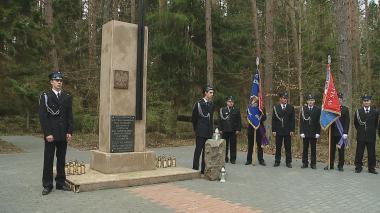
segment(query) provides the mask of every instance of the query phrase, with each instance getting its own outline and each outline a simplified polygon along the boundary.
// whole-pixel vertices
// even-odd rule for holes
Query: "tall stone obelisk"
[[[105,173],[118,173],[147,170],[155,170],[155,152],[147,151],[145,146],[146,140],[146,91],[148,35],[147,27],[145,28],[144,57],[143,82],[143,94],[142,120],[136,120],[135,114],[136,110],[136,87],[137,37],[138,25],[113,20],[103,25],[102,38],[101,63],[100,86],[99,129],[99,150],[95,150],[91,151],[91,156],[90,165],[92,169]]]

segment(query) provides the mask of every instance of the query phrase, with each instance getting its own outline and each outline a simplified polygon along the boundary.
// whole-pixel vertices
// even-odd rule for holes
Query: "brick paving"
[[[240,204],[231,202],[217,198],[201,193],[192,191],[188,189],[171,184],[159,184],[155,185],[140,187],[136,188],[131,191],[142,197],[150,200],[156,203],[176,210],[176,212],[193,213],[197,213],[201,212],[208,213],[216,212],[221,213],[229,213],[233,212],[246,213],[259,213],[263,211],[257,210],[252,210],[251,208],[243,206]]]

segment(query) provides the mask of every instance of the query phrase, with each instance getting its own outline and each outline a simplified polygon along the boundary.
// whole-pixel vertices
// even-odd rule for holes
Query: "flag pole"
[[[331,159],[331,124],[328,128],[328,134],[329,132],[328,137],[328,146],[329,144],[328,153],[328,161],[327,170],[328,170],[332,169],[330,168],[331,162],[330,163]]]
[[[255,166],[256,164],[256,151],[257,147],[256,142],[256,136],[257,132],[255,131],[257,131],[254,127],[253,129],[253,150],[252,161],[252,165]],[[258,70],[259,64],[259,60],[260,60],[258,56],[256,59],[256,64]],[[259,124],[260,126],[260,123]]]
[[[328,128],[328,148],[329,146],[328,151],[328,161],[327,170],[328,170],[332,169],[330,168],[331,162],[330,163],[331,159],[331,124]],[[331,62],[331,57],[332,56],[328,55],[328,63],[330,66]]]

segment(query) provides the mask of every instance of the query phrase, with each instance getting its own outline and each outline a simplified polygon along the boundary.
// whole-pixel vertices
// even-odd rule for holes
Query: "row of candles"
[[[65,174],[68,175],[81,175],[86,173],[86,167],[84,162],[79,162],[76,160],[74,161],[69,161],[69,162],[65,164]]]
[[[168,157],[164,155],[162,156],[160,156],[156,157],[156,167],[159,168],[176,167],[176,157],[172,156],[168,156]]]

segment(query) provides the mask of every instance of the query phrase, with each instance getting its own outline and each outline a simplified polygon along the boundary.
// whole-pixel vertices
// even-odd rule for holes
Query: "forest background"
[[[145,24],[149,30],[147,105],[147,128],[150,146],[175,145],[182,140],[192,141],[193,134],[191,124],[187,121],[195,101],[202,97],[202,88],[208,83],[214,85],[216,92],[214,102],[216,107],[215,118],[219,107],[225,106],[225,97],[231,95],[236,97],[236,104],[241,110],[244,118],[253,74],[256,68],[255,61],[259,56],[264,94],[265,108],[270,109],[278,100],[277,93],[287,91],[290,95],[289,101],[298,109],[305,103],[305,96],[310,93],[316,97],[316,104],[321,105],[326,70],[327,54],[332,56],[331,68],[337,90],[345,94],[345,105],[350,108],[352,121],[354,110],[361,105],[360,97],[365,93],[373,95],[373,106],[380,106],[380,9],[377,1],[359,0],[156,0],[145,2]],[[96,148],[98,131],[99,83],[102,25],[112,19],[136,24],[139,19],[139,1],[135,0],[2,0],[0,7],[0,134],[40,134],[37,107],[40,93],[49,88],[47,76],[52,70],[59,70],[65,73],[64,88],[74,95],[75,128],[83,147]],[[302,147],[297,136],[293,145],[297,151]],[[245,138],[243,133],[238,138],[244,150]],[[354,138],[355,132],[351,125],[350,137]],[[271,119],[271,110],[267,110],[269,119]],[[248,124],[243,118],[243,127]],[[269,121],[267,127],[270,132]]]

